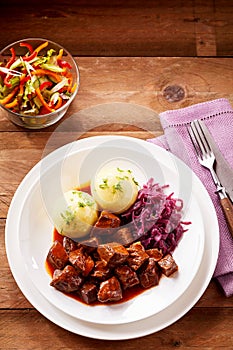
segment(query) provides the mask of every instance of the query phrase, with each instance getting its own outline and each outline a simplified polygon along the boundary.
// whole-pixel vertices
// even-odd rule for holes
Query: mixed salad
[[[10,48],[11,56],[6,62],[0,62],[0,104],[4,106],[12,111],[22,115],[29,116],[43,115],[57,110],[70,99],[77,87],[77,83],[73,81],[72,70],[71,64],[63,58],[63,48],[57,52],[52,48],[48,47],[49,43],[47,40],[34,49],[31,44],[27,42],[20,42],[20,46],[26,49],[24,56],[17,57],[14,47]],[[43,49],[47,49],[46,54],[41,54]]]

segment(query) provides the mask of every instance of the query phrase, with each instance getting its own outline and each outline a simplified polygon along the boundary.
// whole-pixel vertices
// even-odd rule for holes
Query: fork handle
[[[227,197],[220,200],[223,211],[226,219],[229,230],[233,238],[233,206],[231,202],[228,197]]]

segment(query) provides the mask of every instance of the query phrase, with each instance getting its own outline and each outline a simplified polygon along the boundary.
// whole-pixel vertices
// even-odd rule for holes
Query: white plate
[[[73,318],[62,312],[53,306],[41,295],[36,287],[32,284],[25,267],[20,251],[19,242],[15,234],[15,230],[19,225],[20,218],[21,198],[25,196],[26,186],[32,187],[35,179],[28,174],[17,191],[12,201],[9,211],[6,226],[6,244],[7,254],[10,266],[15,279],[24,294],[28,299],[42,314],[55,323],[62,327],[75,333],[95,338],[104,339],[129,339],[149,334],[164,328],[177,320],[189,310],[200,297],[206,288],[212,276],[215,267],[218,254],[219,243],[218,226],[214,208],[208,195],[200,181],[194,175],[192,180],[195,185],[195,195],[202,212],[202,217],[208,217],[212,224],[211,227],[205,222],[205,242],[204,253],[199,271],[186,291],[172,304],[164,310],[153,316],[140,321],[123,325],[104,325],[89,323]],[[170,158],[169,154],[165,152],[164,157],[165,162],[169,162]],[[176,160],[178,168],[182,163]],[[38,171],[39,166],[37,164],[34,171]]]
[[[204,239],[204,229],[201,212],[192,188],[186,193],[184,215],[183,220],[192,222],[179,244],[173,255],[179,267],[179,272],[170,278],[162,277],[158,286],[149,289],[128,301],[111,305],[100,305],[90,306],[69,297],[50,286],[51,278],[45,268],[46,255],[52,243],[53,226],[50,217],[59,198],[61,192],[77,187],[80,183],[84,183],[93,178],[97,169],[107,162],[118,161],[120,167],[131,170],[142,186],[151,177],[161,184],[169,184],[168,193],[174,192],[174,198],[179,197],[184,185],[187,190],[190,183],[195,188],[191,171],[185,172],[185,179],[180,179],[184,174],[184,169],[177,168],[176,159],[172,158],[175,167],[171,167],[171,158],[169,165],[160,160],[166,151],[147,142],[132,138],[118,137],[96,137],[66,145],[63,154],[59,154],[60,150],[56,151],[41,162],[39,171],[30,171],[34,180],[32,186],[27,186],[27,190],[21,199],[22,205],[20,212],[20,222],[17,233],[20,245],[20,250],[26,266],[27,273],[37,288],[47,300],[62,311],[72,316],[86,321],[105,324],[116,324],[132,322],[154,315],[170,305],[181,296],[191,283],[197,272],[203,255]]]

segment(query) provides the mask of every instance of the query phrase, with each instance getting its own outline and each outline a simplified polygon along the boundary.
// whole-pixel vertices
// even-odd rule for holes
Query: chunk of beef
[[[163,257],[162,251],[156,248],[151,248],[153,249],[147,249],[146,252],[149,256],[150,257],[154,258],[157,262],[158,261]]]
[[[97,288],[95,284],[89,282],[85,282],[87,283],[84,283],[80,290],[80,294],[82,299],[85,303],[90,304],[96,301],[97,299]]]
[[[121,299],[122,299],[122,290],[120,284],[120,283],[116,277],[114,276],[109,279],[101,283],[100,286],[98,293],[98,300],[101,302],[117,301]]]
[[[68,256],[63,246],[60,242],[56,240],[53,244],[49,250],[47,257],[47,260],[51,266],[55,269],[63,269],[68,262],[69,261]]]
[[[145,250],[143,246],[140,242],[136,242],[132,244],[131,244],[129,248],[127,248],[127,250],[129,254],[127,261],[130,267],[135,271],[136,271],[147,261],[149,257]]]
[[[50,285],[54,287],[60,291],[68,293],[73,292],[78,290],[80,286],[83,282],[83,278],[79,275],[74,267],[70,265],[68,265],[62,270],[58,270],[58,269],[54,271],[53,278],[50,284]]]
[[[128,227],[123,227],[119,229],[114,233],[114,241],[115,241],[123,245],[128,245],[132,243],[133,239],[132,233]]]
[[[153,258],[149,258],[148,262],[146,266],[139,274],[140,284],[141,284],[143,288],[150,288],[150,287],[158,285],[161,274],[158,268],[156,260]]]
[[[109,267],[114,267],[125,262],[129,254],[125,247],[124,246],[120,244],[115,242],[113,242],[109,243],[103,244],[98,247],[97,251],[101,260],[105,261],[107,263]]]
[[[74,251],[70,252],[69,256],[69,260],[72,265],[84,276],[88,276],[92,270],[94,266],[94,262],[90,255],[86,254],[82,246],[81,248],[77,249]]]
[[[167,254],[167,255],[163,257],[159,262],[158,260],[158,264],[162,271],[162,273],[168,277],[169,276],[178,270],[178,267],[174,259],[171,254]]]
[[[117,267],[116,267],[115,271],[116,275],[121,283],[122,286],[124,290],[132,287],[135,285],[139,284],[139,280],[137,275],[135,271],[134,271],[127,265],[122,265]]]
[[[88,239],[80,242],[81,244],[84,248],[86,253],[89,254],[93,253],[97,248],[99,244],[99,242],[97,238],[98,237],[92,237]]]
[[[110,277],[110,273],[111,271],[109,267],[106,263],[105,261],[101,260],[95,262],[95,265],[92,271],[91,276],[101,281],[105,280]]]
[[[120,218],[119,218],[115,215],[106,211],[102,211],[99,217],[92,230],[91,235],[92,237],[96,237],[102,245],[103,243],[114,242],[113,235],[116,230],[120,225]]]
[[[94,226],[94,227],[104,229],[115,228],[120,226],[120,218],[113,214],[106,211],[102,211],[97,221]],[[103,230],[102,230],[103,233],[105,231]],[[101,232],[101,230],[99,231]]]
[[[64,235],[63,242],[63,246],[67,254],[69,255],[70,252],[76,250],[78,248],[78,244],[70,238],[65,236]]]

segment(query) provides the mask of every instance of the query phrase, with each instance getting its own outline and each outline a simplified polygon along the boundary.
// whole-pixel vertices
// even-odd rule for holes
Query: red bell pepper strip
[[[23,75],[20,77],[19,91],[18,95],[21,97],[23,96],[25,83],[32,78],[29,77],[31,76],[27,76]]]
[[[33,49],[30,44],[24,43],[25,44],[20,46],[25,46],[29,45],[30,49],[31,50],[29,50],[31,54],[28,56],[24,56],[23,59],[25,61],[30,61],[36,57],[40,51],[48,45],[48,42],[47,41],[45,42],[40,45],[33,51]]]
[[[30,44],[26,42],[21,42],[20,45],[22,47],[26,47],[29,51],[31,55],[34,51],[34,50],[31,44]]]
[[[0,75],[2,78],[3,80],[5,76],[5,73],[0,70]],[[1,67],[3,67],[3,63],[1,61],[0,66]]]
[[[14,63],[16,55],[15,50],[14,48],[10,48],[10,49],[12,55],[10,59],[7,63],[5,67],[7,68],[11,68],[9,67]]]
[[[9,81],[11,79],[12,75],[8,73],[5,77],[4,80],[4,84],[9,88],[11,88],[12,85],[11,84]]]
[[[40,86],[41,87],[39,87],[41,91],[46,88],[52,87],[53,86],[52,82],[46,81],[47,82],[43,82]]]
[[[37,56],[37,52],[33,52],[32,54],[28,56],[24,56],[22,59],[25,61],[30,61],[36,57]]]
[[[30,76],[25,76],[25,74],[23,74],[20,78],[20,84],[22,85],[26,83],[27,81],[31,79]]]
[[[59,66],[62,68],[67,68],[71,70],[72,68],[71,64],[66,61],[62,60],[57,59],[59,60],[57,60]]]

